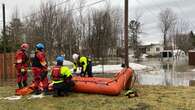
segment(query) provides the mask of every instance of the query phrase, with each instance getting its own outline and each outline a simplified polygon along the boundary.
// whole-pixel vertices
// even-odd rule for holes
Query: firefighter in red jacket
[[[32,57],[32,71],[34,79],[35,89],[35,94],[39,94],[43,91],[46,94],[48,94],[48,84],[47,71],[48,73],[47,68],[48,66],[46,61],[46,57],[44,52],[44,48],[45,48],[43,44],[42,43],[38,43],[37,45],[36,43],[36,49],[35,54],[33,59]],[[40,87],[40,83],[42,83],[42,88]]]
[[[21,45],[20,48],[16,53],[16,61],[15,65],[17,72],[17,84],[19,88],[21,88],[27,86],[27,71],[28,63],[27,65],[28,61],[28,57],[26,51],[28,50],[29,46],[29,45],[25,43]]]

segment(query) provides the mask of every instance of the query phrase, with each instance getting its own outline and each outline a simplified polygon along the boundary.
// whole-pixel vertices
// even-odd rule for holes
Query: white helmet
[[[75,53],[75,54],[72,55],[73,60],[76,60],[74,61],[78,60],[79,56],[79,55]]]

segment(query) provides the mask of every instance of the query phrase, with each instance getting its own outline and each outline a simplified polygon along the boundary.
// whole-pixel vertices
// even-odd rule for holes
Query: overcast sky
[[[141,13],[141,21],[143,25],[142,29],[143,33],[140,37],[142,41],[146,43],[149,43],[154,42],[152,43],[161,42],[162,40],[162,35],[158,26],[159,21],[158,20],[158,15],[160,11],[167,8],[171,8],[178,16],[180,18],[182,18],[191,24],[190,28],[191,30],[195,30],[195,16],[194,12],[195,8],[195,0],[129,0],[129,18],[133,20],[137,13]],[[34,11],[38,11],[38,8],[40,4],[45,2],[52,1],[58,3],[59,3],[66,0],[0,0],[0,4],[5,3],[6,7],[6,17],[9,21],[11,17],[13,11],[17,8],[20,14],[20,18],[30,14],[30,12]],[[124,0],[110,0],[112,6],[124,8]],[[2,6],[0,9],[0,29],[2,29]],[[87,3],[92,3],[95,1],[100,1],[98,0],[85,0],[90,2]],[[98,5],[98,6],[102,6],[103,2]]]

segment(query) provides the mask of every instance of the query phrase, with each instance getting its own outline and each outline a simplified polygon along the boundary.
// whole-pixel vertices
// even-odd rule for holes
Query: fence
[[[17,78],[16,77],[16,71],[14,66],[15,60],[15,53],[6,53],[6,59],[4,58],[4,54],[1,53],[0,56],[0,80],[3,81],[13,79]],[[6,67],[6,70],[4,70],[4,59],[6,63],[5,62],[6,66],[5,64]]]

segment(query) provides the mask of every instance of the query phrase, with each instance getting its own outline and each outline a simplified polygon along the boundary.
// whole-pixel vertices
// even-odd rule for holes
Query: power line
[[[55,5],[54,4],[54,8],[58,6],[63,5],[65,3],[69,2],[71,0],[67,0],[63,1]],[[27,18],[37,14],[41,12],[42,11],[37,11],[39,12],[36,12],[30,15],[24,17],[22,18]]]
[[[163,10],[158,3],[154,0],[152,0],[152,1],[156,7],[160,9],[161,10]],[[157,4],[159,5],[156,5]]]
[[[185,14],[180,4],[178,3],[180,2],[176,2],[176,7],[180,10],[181,14],[186,15],[188,16],[189,15]],[[195,25],[192,23],[191,24],[192,28],[195,28]],[[188,21],[192,22],[187,18],[189,18],[190,17],[186,17]],[[181,1],[182,0],[180,0],[180,1]]]
[[[107,0],[101,0],[94,2],[84,6],[72,9],[68,10],[68,12],[71,12],[79,9],[83,9],[83,8],[92,6],[100,3],[105,1]],[[60,3],[58,3],[58,4],[53,7],[55,7],[59,6],[71,0],[67,0],[65,1],[64,1]],[[34,13],[29,16],[26,16],[23,18],[27,18],[37,14],[41,12],[42,11],[37,11],[39,12]],[[63,13],[63,12],[62,11],[62,13]]]
[[[69,2],[71,0],[66,0],[64,1],[63,1],[59,3],[54,6],[55,7],[62,5],[65,3]]]
[[[107,0],[100,0],[95,2],[94,2],[84,6],[72,9],[71,9],[66,12],[70,12],[80,9],[87,7],[89,7],[100,3],[105,1]],[[33,13],[33,15],[32,14],[29,16],[25,16],[28,17],[35,15],[41,12],[42,11],[37,11],[39,12]],[[61,3],[63,2],[59,3],[58,5],[55,5],[55,7],[63,4],[67,2],[65,2]],[[65,0],[68,1],[70,0]],[[62,13],[63,13],[63,12],[62,11]]]
[[[84,6],[73,9],[68,10],[71,11],[72,11],[80,9],[87,7],[89,7],[100,3],[105,1],[107,0],[100,0],[96,2],[94,2],[92,3]]]
[[[175,2],[175,6],[179,11],[181,14],[186,15],[188,14],[185,14],[180,4],[182,2],[181,0],[180,0],[181,2],[177,1]],[[191,25],[194,29],[195,27],[193,23],[192,22]],[[154,4],[154,1],[156,5],[157,4],[155,0],[152,0]],[[159,9],[162,10],[162,9],[159,5]],[[189,19],[187,20],[190,21]],[[186,17],[188,18],[190,17]],[[157,5],[157,7],[158,7],[158,6]]]
[[[100,3],[105,1],[107,0],[101,0],[94,2],[83,6],[81,7],[80,7],[68,10],[68,12],[71,12],[76,10],[83,9],[83,8],[92,6]],[[54,4],[54,8],[61,5],[70,1],[71,0],[66,0],[64,1],[59,3],[55,5]],[[36,12],[27,16],[23,17],[23,19],[30,17],[37,14],[41,12],[42,11],[37,11],[39,12]],[[2,22],[4,21],[0,21],[0,23]]]
[[[159,17],[154,14],[156,13],[153,13],[150,9],[143,7],[144,8],[147,10],[148,10],[149,13],[153,16],[157,17],[157,18]],[[140,0],[136,0],[138,3],[143,5],[143,4]]]
[[[179,11],[181,14],[185,15],[189,16],[186,14],[185,14],[183,10],[181,5],[179,4],[183,1],[181,0],[175,2],[175,6]],[[194,24],[193,23],[191,24],[193,28],[195,28]],[[190,21],[188,18],[190,17],[187,17],[188,21]],[[155,0],[151,0],[154,2],[155,2]],[[159,8],[162,10],[160,7]]]

